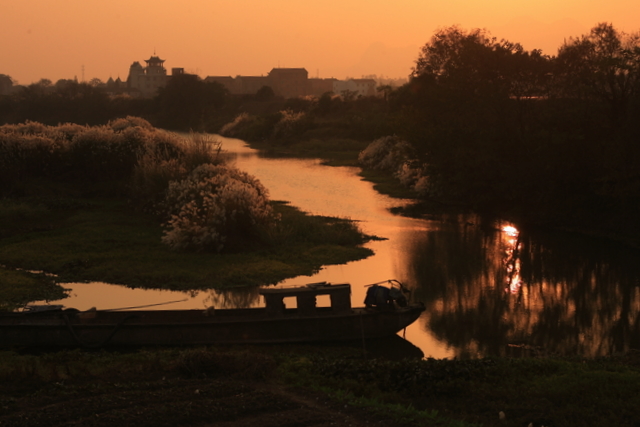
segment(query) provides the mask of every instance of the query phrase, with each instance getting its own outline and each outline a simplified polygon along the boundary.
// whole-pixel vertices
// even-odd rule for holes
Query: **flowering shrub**
[[[385,136],[374,141],[364,150],[359,154],[358,161],[364,166],[373,169],[395,172],[405,163],[410,160],[412,153],[411,146],[405,141],[396,136]]]
[[[19,133],[27,135],[35,135],[39,134],[46,135],[50,128],[49,126],[36,122],[31,121],[27,121],[23,124],[15,125],[14,129]]]
[[[433,193],[428,175],[426,171],[426,166],[415,160],[412,148],[407,142],[395,136],[386,136],[373,141],[367,148],[360,153],[358,159],[360,164],[368,168],[387,171],[392,173],[404,186],[412,188],[420,195],[424,196]]]
[[[221,156],[222,146],[221,142],[213,137],[212,135],[195,133],[191,133],[188,138],[182,138],[179,145],[181,152],[180,157],[185,165],[186,169],[190,171],[201,165],[209,163],[216,164],[224,162]]]
[[[251,120],[250,116],[246,113],[242,113],[235,117],[235,119],[231,122],[226,124],[221,128],[219,133],[224,136],[229,136],[231,137],[236,135],[237,129]]]
[[[124,188],[134,178],[135,197],[143,195],[139,190],[144,187],[144,179],[139,179],[145,170],[152,170],[152,175],[160,171],[160,175],[166,176],[162,193],[168,185],[169,180],[181,179],[191,170],[201,164],[218,162],[220,144],[206,136],[194,135],[188,138],[153,128],[146,120],[134,117],[114,120],[105,126],[84,126],[73,124],[49,126],[34,122],[0,126],[0,194],[11,194],[19,190],[25,180],[36,178],[77,183],[94,182],[106,182],[112,190],[119,185]],[[152,185],[151,195],[156,198],[157,186]]]
[[[394,175],[403,185],[409,187],[413,185],[419,178],[421,174],[421,170],[416,167],[408,162],[401,165]]]
[[[194,169],[203,164],[215,164],[222,163],[221,150],[221,143],[208,135],[192,134],[186,139],[177,135],[163,132],[154,134],[153,140],[147,141],[138,157],[136,165],[133,171],[131,185],[131,193],[139,208],[156,213],[163,213],[162,209],[158,210],[158,205],[164,200],[165,194],[170,182],[184,179]]]
[[[291,110],[280,111],[281,119],[273,126],[272,139],[287,139],[302,133],[308,127],[309,121],[307,115],[303,112],[295,112]]]
[[[274,222],[274,215],[268,199],[268,192],[258,180],[245,172],[223,165],[204,164],[195,169],[183,180],[170,182],[165,202],[170,218],[164,225],[166,229],[162,241],[174,250],[205,250],[210,249],[221,251],[228,239],[256,236],[261,228],[267,227]]]
[[[435,189],[426,175],[418,177],[413,187],[418,194],[422,196],[430,195],[434,196],[441,195],[440,192]]]
[[[132,127],[142,128],[148,130],[154,130],[153,126],[146,120],[138,117],[128,116],[125,118],[116,119],[111,121],[106,125],[110,128],[115,132],[120,132]]]
[[[15,189],[21,187],[23,182],[33,174],[41,174],[48,170],[52,166],[49,161],[52,156],[52,141],[40,134],[29,134],[21,135],[17,138],[10,134],[4,133],[0,133],[0,194],[5,193],[10,193]]]
[[[98,181],[106,175],[114,170],[113,160],[118,160],[112,154],[114,144],[118,142],[111,131],[103,127],[93,127],[75,135],[66,148],[66,159],[70,167],[68,172],[71,177],[92,181]]]
[[[74,136],[80,133],[84,132],[89,128],[86,126],[76,124],[66,123],[67,124],[62,124],[55,127],[51,127],[50,131],[48,132],[48,136],[54,140],[61,142],[67,142],[72,140]]]
[[[420,165],[417,161],[405,162],[396,172],[394,175],[404,186],[412,188],[421,196],[432,194],[432,188],[430,188],[430,181],[427,176],[424,166]]]

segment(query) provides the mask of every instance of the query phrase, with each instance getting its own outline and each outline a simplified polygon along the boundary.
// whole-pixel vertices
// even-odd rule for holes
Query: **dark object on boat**
[[[337,284],[317,283],[293,288],[267,288],[259,290],[265,299],[265,308],[200,310],[135,310],[125,311],[95,310],[81,311],[54,306],[0,314],[0,347],[47,346],[79,347],[170,345],[193,345],[251,343],[293,343],[368,339],[394,335],[415,321],[424,310],[424,304],[408,304],[404,306],[387,304],[382,307],[351,308],[350,284]],[[316,307],[317,295],[329,295],[331,307]],[[285,308],[284,297],[296,297],[298,308]]]
[[[370,308],[374,307],[382,309],[387,308],[392,308],[396,306],[405,307],[408,302],[406,295],[410,293],[410,291],[406,289],[402,283],[396,280],[390,280],[369,285],[364,302],[366,307]],[[390,287],[384,286],[379,286],[383,283],[390,284]]]

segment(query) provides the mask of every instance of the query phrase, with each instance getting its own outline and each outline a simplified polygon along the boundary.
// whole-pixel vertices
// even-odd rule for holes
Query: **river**
[[[365,233],[386,238],[366,243],[376,254],[363,260],[325,267],[312,276],[302,276],[283,281],[279,287],[313,282],[352,283],[352,305],[362,305],[367,285],[389,279],[400,280],[412,289],[412,297],[425,303],[427,310],[403,335],[427,357],[440,358],[551,354],[604,356],[640,347],[640,252],[611,242],[560,233],[525,233],[505,221],[485,221],[474,215],[434,215],[419,220],[391,214],[389,208],[411,203],[378,194],[370,183],[360,179],[357,168],[324,166],[317,160],[271,158],[260,155],[240,140],[221,138],[224,150],[231,154],[237,167],[257,177],[269,190],[271,199],[287,201],[308,213],[349,218],[357,221]],[[59,303],[82,310],[100,304],[100,308],[131,307],[173,301],[171,309],[260,305],[256,291],[229,292],[195,291],[188,293],[136,289],[103,283],[69,283],[70,297]]]

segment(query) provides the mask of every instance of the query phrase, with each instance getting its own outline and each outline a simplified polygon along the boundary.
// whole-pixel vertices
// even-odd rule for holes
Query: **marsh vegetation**
[[[49,299],[52,291],[45,286],[40,294],[20,285],[21,280],[52,282],[51,277],[27,271],[41,271],[56,275],[56,281],[83,281],[96,280],[157,288],[194,289],[265,285],[296,275],[310,273],[324,264],[339,263],[368,256],[370,251],[360,246],[368,239],[347,219],[308,216],[283,202],[270,201],[267,190],[254,177],[225,164],[223,148],[211,137],[195,134],[186,137],[155,129],[142,119],[129,117],[98,127],[74,125],[48,126],[33,122],[0,127],[0,160],[2,199],[0,203],[0,262],[5,268],[2,284],[3,300],[11,306],[37,299]],[[16,295],[22,287],[25,291],[21,298]]]

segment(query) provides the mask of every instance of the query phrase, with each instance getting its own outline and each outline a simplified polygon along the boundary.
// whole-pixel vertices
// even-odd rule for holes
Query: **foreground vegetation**
[[[4,351],[0,358],[0,424],[30,426],[82,424],[87,425],[210,425],[217,422],[226,425],[310,425],[460,426],[635,426],[640,420],[640,370],[638,354],[604,360],[544,359],[421,360],[417,359],[392,360],[376,356],[372,350],[365,358],[358,346],[267,346],[140,350],[128,352],[100,352],[68,351],[35,355]]]

